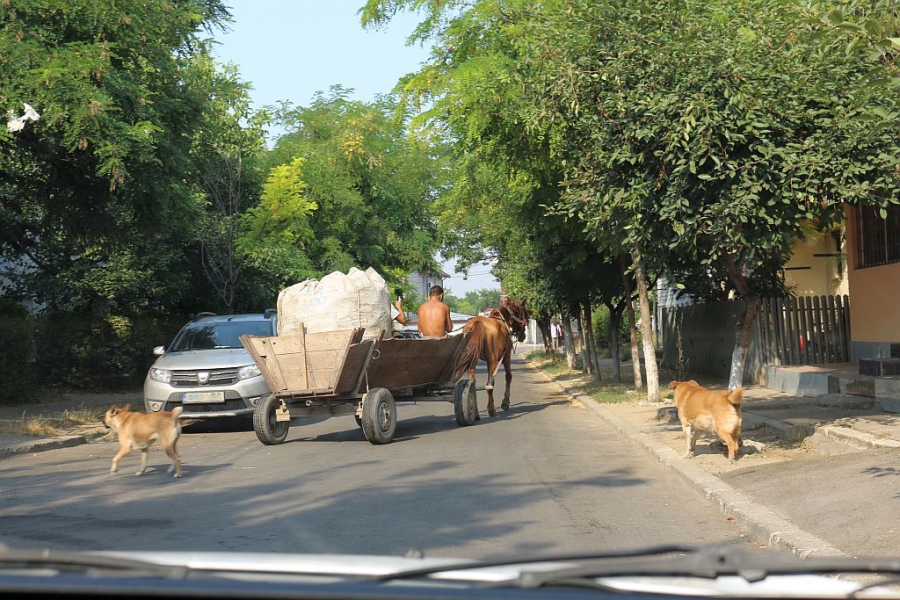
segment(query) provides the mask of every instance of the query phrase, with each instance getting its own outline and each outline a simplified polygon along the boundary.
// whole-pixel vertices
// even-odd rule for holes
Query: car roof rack
[[[217,316],[216,313],[208,312],[200,312],[200,313],[195,314],[191,321],[195,321],[201,318],[208,317]]]

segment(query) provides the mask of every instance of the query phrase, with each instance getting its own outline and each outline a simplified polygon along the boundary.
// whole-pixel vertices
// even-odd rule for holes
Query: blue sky
[[[385,29],[363,30],[357,12],[365,0],[226,0],[234,19],[229,32],[217,36],[218,45],[215,51],[220,61],[236,63],[244,79],[252,83],[254,104],[261,106],[287,101],[295,105],[307,105],[318,91],[327,92],[330,86],[338,84],[354,90],[352,98],[370,102],[379,94],[388,93],[403,75],[417,70],[428,57],[428,49],[417,45],[407,46],[406,40],[417,23],[416,15],[398,14]],[[483,288],[499,288],[499,283],[490,275],[488,266],[476,265],[467,280],[455,274],[451,264],[444,264],[444,270],[454,276],[445,280],[445,285],[454,295],[461,296],[468,291]]]

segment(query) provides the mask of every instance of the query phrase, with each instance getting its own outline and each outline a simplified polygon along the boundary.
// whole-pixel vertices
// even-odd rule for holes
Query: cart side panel
[[[456,358],[464,338],[459,335],[442,339],[390,339],[380,340],[368,370],[368,384],[370,388],[381,387],[392,389],[443,383],[451,379],[455,368]]]
[[[364,371],[369,365],[371,348],[374,344],[374,340],[368,340],[363,342],[354,344],[349,347],[341,374],[338,381],[335,386],[335,395],[341,395],[348,394],[356,390],[361,381],[361,377]]]
[[[240,339],[266,380],[268,386],[272,392],[277,394],[287,389],[289,384],[281,370],[276,353],[270,341],[276,338],[261,336],[242,335]],[[293,389],[301,389],[307,386],[299,385],[303,383],[297,382],[298,386]]]
[[[320,393],[333,389],[346,357],[348,348],[353,340],[359,339],[360,330],[346,330],[330,332],[285,334],[277,336],[242,336],[241,340],[263,374],[271,390],[278,395],[311,390],[316,390]]]
[[[306,335],[306,360],[311,388],[335,388],[338,380],[343,369],[352,340],[356,337],[358,330],[335,331],[311,333]]]
[[[283,386],[278,390],[292,390],[316,387],[310,379],[306,357],[305,337],[303,333],[284,336],[279,336],[263,338],[263,343],[268,349],[267,363],[275,363]]]

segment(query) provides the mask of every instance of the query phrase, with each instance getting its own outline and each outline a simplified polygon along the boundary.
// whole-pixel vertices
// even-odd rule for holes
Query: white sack
[[[352,267],[347,275],[336,271],[318,280],[310,279],[282,290],[279,294],[277,306],[278,316],[278,333],[299,333],[299,324],[304,323],[306,333],[352,329],[362,327],[366,329],[363,339],[371,339],[381,336],[383,331],[390,337],[392,329],[390,306],[390,293],[384,280],[372,267],[364,272]]]

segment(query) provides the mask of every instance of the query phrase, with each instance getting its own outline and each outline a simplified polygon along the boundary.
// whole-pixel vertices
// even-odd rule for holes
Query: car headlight
[[[170,370],[157,368],[150,368],[149,375],[150,379],[163,383],[169,383],[171,379],[172,372]]]
[[[247,379],[260,376],[261,372],[255,363],[253,364],[238,368],[238,379],[241,380]]]

